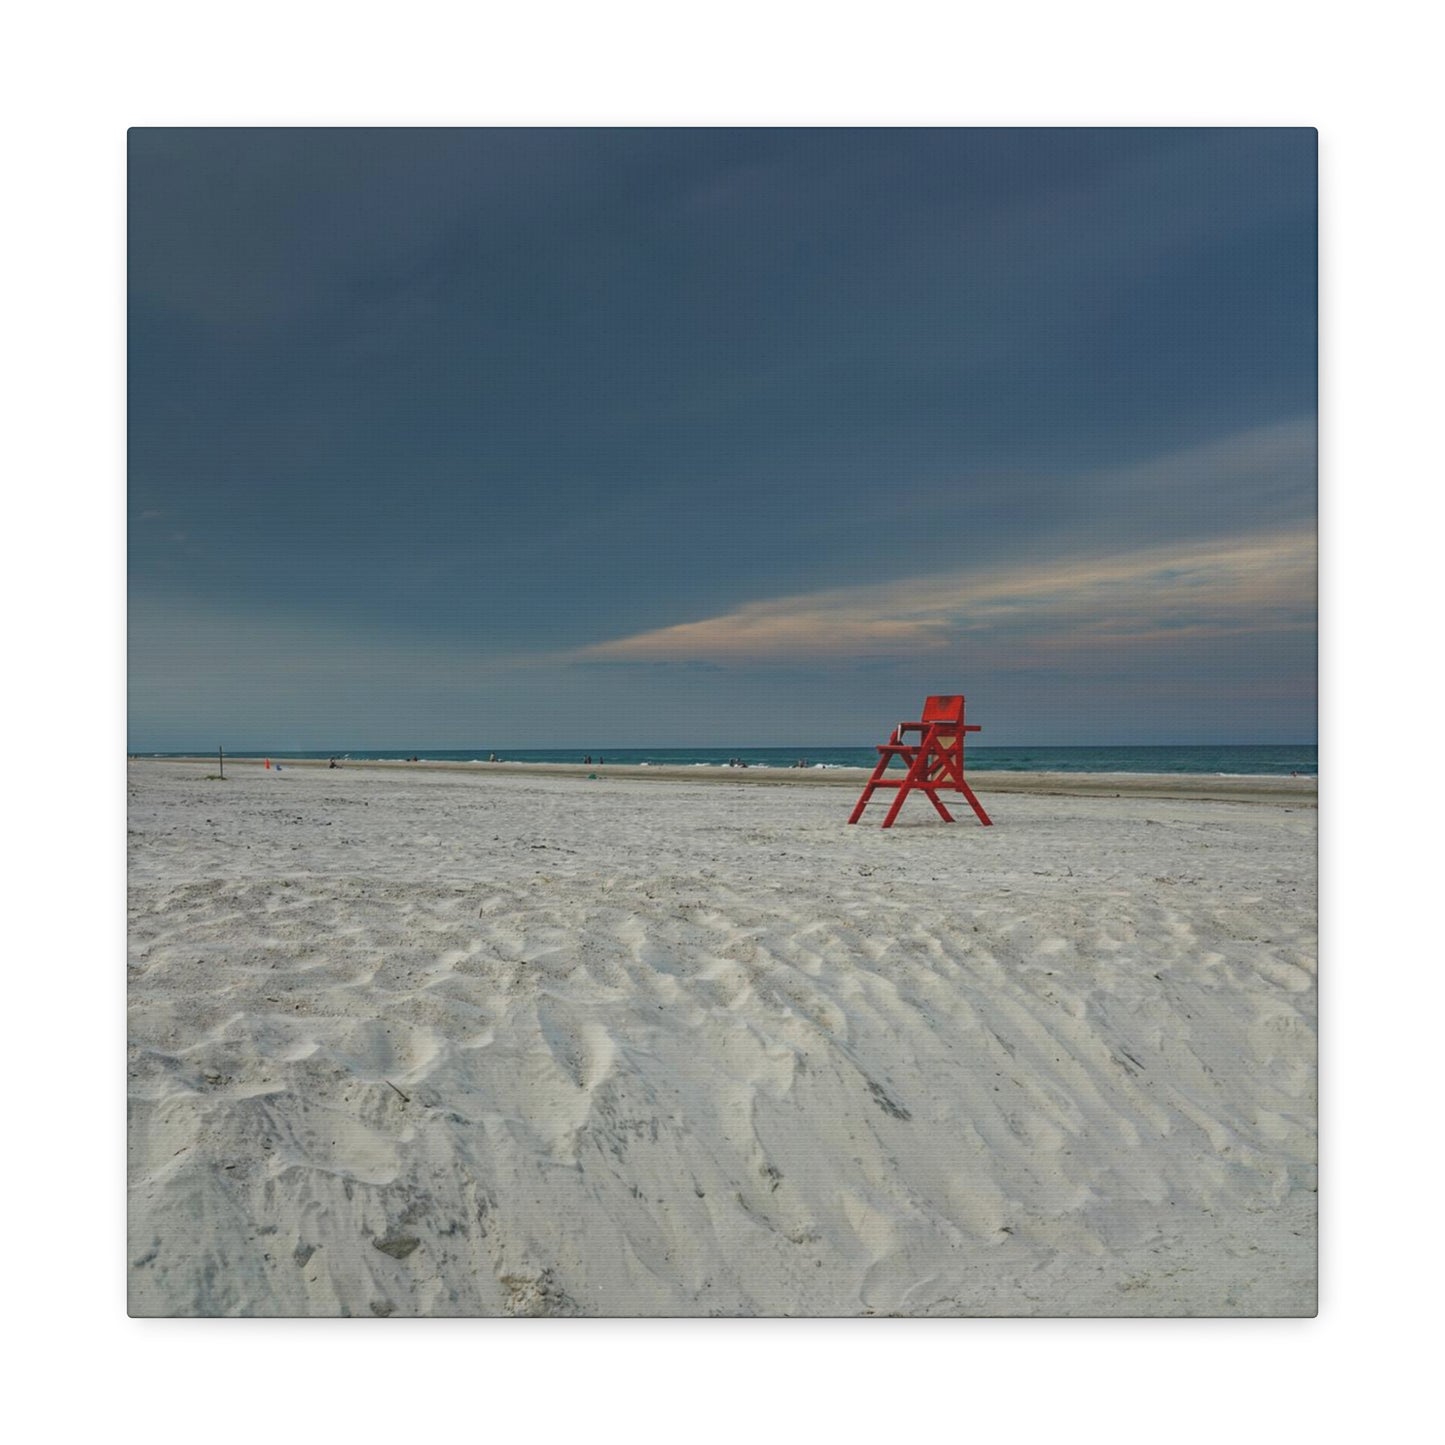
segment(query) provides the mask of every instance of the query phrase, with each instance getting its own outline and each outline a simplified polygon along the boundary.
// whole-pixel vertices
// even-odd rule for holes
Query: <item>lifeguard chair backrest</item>
[[[926,723],[943,722],[963,723],[965,699],[961,694],[956,696],[930,696],[926,700],[921,720]]]

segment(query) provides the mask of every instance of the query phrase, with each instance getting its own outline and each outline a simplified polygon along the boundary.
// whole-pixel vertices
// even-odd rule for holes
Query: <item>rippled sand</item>
[[[133,1314],[1312,1314],[1315,1306],[1315,818],[1313,792],[1215,799],[990,792],[987,774],[975,780],[997,826],[944,825],[915,797],[894,830],[845,825],[852,794],[841,788],[437,770],[228,767],[224,783],[204,764],[142,762],[130,766],[130,1295]]]

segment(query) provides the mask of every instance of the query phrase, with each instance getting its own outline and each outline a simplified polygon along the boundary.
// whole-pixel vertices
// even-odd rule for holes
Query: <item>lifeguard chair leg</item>
[[[905,800],[910,788],[906,783],[898,787],[895,797],[886,814],[882,826],[884,830],[892,826]]]
[[[848,820],[849,825],[859,820],[880,784],[894,756],[898,756],[903,761],[906,771],[910,768],[917,754],[917,748],[901,744],[899,733],[896,729],[888,744],[878,747],[879,758]],[[886,787],[892,784],[882,783]]]
[[[892,826],[909,792],[927,782],[930,759],[930,753],[935,741],[935,730],[930,730],[924,737],[912,759],[906,775],[898,787],[896,796],[881,826],[886,829]],[[935,796],[934,805],[943,811]]]
[[[960,778],[959,786],[976,815],[983,826],[992,826],[990,818],[969,785]]]
[[[942,819],[949,824],[956,821],[937,795],[936,789],[924,783],[900,786],[882,826],[885,828],[890,827],[896,818],[908,793],[915,789],[924,792]]]
[[[928,787],[925,791],[930,801],[944,821],[950,823],[956,821],[944,805],[934,789]]]
[[[886,768],[890,759],[888,753],[880,753],[880,757],[857,802],[853,811],[848,820],[849,825],[855,824],[861,817],[871,799]]]
[[[956,821],[938,796],[938,787],[953,788],[953,783],[948,780],[953,770],[950,765],[951,749],[939,739],[928,762],[927,777],[923,786],[931,802],[944,821],[951,823]]]
[[[865,787],[847,821],[851,825],[858,822],[871,799],[875,786],[870,782]]]

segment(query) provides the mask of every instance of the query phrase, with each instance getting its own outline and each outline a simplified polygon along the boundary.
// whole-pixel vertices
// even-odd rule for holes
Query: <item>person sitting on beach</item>
[[[328,767],[331,769],[336,769],[339,765],[335,757],[329,758]]]

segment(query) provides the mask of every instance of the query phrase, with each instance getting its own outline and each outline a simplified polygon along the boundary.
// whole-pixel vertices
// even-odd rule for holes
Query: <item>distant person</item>
[[[605,764],[605,758],[599,756],[598,761],[598,766]]]
[[[592,759],[590,753],[584,757],[584,765],[589,767],[592,763]]]
[[[336,769],[339,765],[335,757],[330,757],[328,764],[329,769]]]

